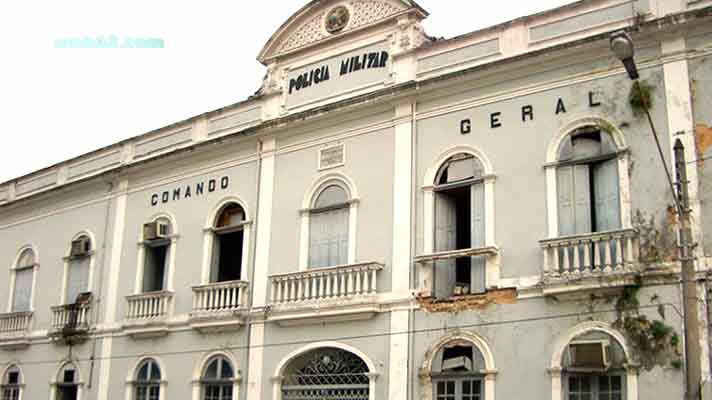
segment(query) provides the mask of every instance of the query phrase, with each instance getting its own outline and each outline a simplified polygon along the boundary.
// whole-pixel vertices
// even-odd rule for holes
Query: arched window
[[[302,354],[291,361],[285,369],[283,383],[281,388],[282,400],[293,400],[297,399],[308,400],[335,399],[369,400],[370,392],[370,381],[368,365],[362,359],[350,352],[336,348],[325,347],[312,350]]]
[[[229,203],[223,207],[214,222],[213,230],[214,234],[210,279],[210,283],[237,281],[241,279],[244,253],[245,233],[245,222],[246,218],[244,209],[237,203]]]
[[[14,268],[14,281],[12,291],[13,295],[12,308],[12,312],[26,312],[32,310],[32,302],[33,292],[34,274],[38,265],[35,252],[31,248],[27,248],[22,251]]]
[[[143,242],[144,252],[143,269],[141,279],[140,291],[144,293],[157,292],[167,290],[168,282],[168,273],[171,262],[171,247],[173,244],[173,227],[169,218],[161,217],[150,223],[145,224],[143,228]]]
[[[349,233],[350,207],[348,190],[338,183],[332,182],[323,186],[317,195],[310,210],[309,233],[309,267],[328,267],[349,264]]]
[[[56,380],[56,389],[55,393],[56,395],[55,400],[77,400],[79,393],[79,384],[80,378],[76,368],[73,364],[69,363],[63,366],[59,371]]]
[[[2,379],[0,387],[0,392],[2,395],[2,400],[21,400],[22,379],[21,372],[16,366],[12,366],[6,370],[5,374]]]
[[[434,183],[435,203],[435,253],[459,250],[476,249],[485,247],[485,195],[484,168],[481,162],[470,154],[461,153],[451,157],[440,167]],[[452,296],[486,292],[486,256],[480,256],[445,259],[436,261],[434,282],[435,296],[439,298],[447,298]]]
[[[65,303],[70,304],[74,303],[80,294],[88,292],[90,285],[89,281],[91,261],[91,256],[93,249],[91,239],[86,235],[82,235],[72,241],[71,246],[70,254],[67,260],[67,270],[65,296]]]
[[[557,188],[558,226],[559,235],[564,236],[621,229],[621,214],[618,167],[618,150],[612,137],[597,126],[592,125],[579,128],[569,134],[559,146],[556,171]]]
[[[613,336],[601,331],[591,331],[575,337],[568,345],[563,355],[562,366],[562,391],[564,399],[575,400],[608,400],[615,399],[625,400],[627,396],[626,384],[627,384],[626,356],[622,346]]]
[[[485,400],[485,372],[486,368],[484,358],[479,349],[469,343],[457,341],[441,347],[433,360],[431,375],[434,400]]]
[[[218,356],[209,361],[201,377],[201,398],[204,400],[232,400],[233,396],[235,380],[235,374],[234,369],[229,360],[222,356]]]
[[[152,359],[147,359],[140,364],[137,370],[134,387],[134,400],[161,400],[161,392],[162,376],[160,368],[157,362]]]

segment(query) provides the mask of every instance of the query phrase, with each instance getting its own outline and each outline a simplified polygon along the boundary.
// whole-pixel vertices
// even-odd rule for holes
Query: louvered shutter
[[[436,193],[435,241],[436,251],[439,252],[447,251],[456,249],[456,208],[452,199],[445,195],[440,193]],[[456,260],[441,260],[435,262],[435,276],[434,280],[435,292],[435,296],[439,298],[446,298],[453,295],[453,291],[456,281]]]
[[[66,303],[70,304],[74,303],[78,295],[88,290],[89,265],[90,261],[89,257],[85,257],[69,261],[67,284]]]
[[[471,187],[471,238],[472,248],[480,248],[485,246],[485,205],[484,184],[476,184]],[[471,264],[471,293],[483,293],[486,289],[486,256],[479,256],[477,257],[472,257]]]
[[[15,283],[13,303],[13,311],[15,312],[30,311],[30,307],[32,292],[32,287],[34,270],[32,267],[15,271]]]
[[[588,165],[577,165],[573,167],[574,181],[575,216],[575,234],[589,233],[592,232],[591,203],[590,178],[590,169]]]
[[[335,235],[338,239],[338,253],[333,261],[333,265],[344,265],[348,263],[348,255],[349,223],[349,208],[345,208],[335,211],[336,222],[335,229]]]
[[[591,233],[591,222],[590,187],[589,176],[589,167],[586,165],[577,165],[575,166],[559,167],[557,170],[557,186],[559,230],[559,236],[565,236],[583,233]]]
[[[595,211],[597,231],[603,231],[619,229],[621,227],[618,171],[617,166],[617,159],[613,159],[598,164],[593,167]]]
[[[341,209],[313,214],[310,220],[310,239],[309,267],[325,267],[348,264],[348,252],[349,208]]]

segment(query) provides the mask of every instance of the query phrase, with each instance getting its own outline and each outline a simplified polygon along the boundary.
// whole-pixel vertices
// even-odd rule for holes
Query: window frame
[[[22,371],[19,366],[15,364],[11,364],[10,366],[6,368],[1,378],[0,385],[0,400],[22,400],[24,390],[23,375]],[[12,373],[18,373],[18,381],[15,383],[9,383],[9,375]],[[14,391],[14,397],[6,397],[6,390]]]
[[[39,254],[34,245],[27,245],[20,248],[17,254],[15,260],[10,269],[10,284],[8,302],[6,308],[6,313],[33,313],[35,309],[35,297],[37,281],[37,277],[40,265],[39,260]],[[32,270],[32,279],[30,297],[28,300],[29,306],[28,310],[15,310],[15,302],[17,275],[19,271],[26,271],[28,270]],[[34,259],[32,264],[26,265],[20,265],[23,255],[28,251],[32,253]]]
[[[330,173],[322,176],[312,185],[310,190],[305,195],[300,212],[301,218],[299,262],[299,272],[305,272],[313,269],[337,267],[340,265],[321,267],[310,267],[311,228],[312,216],[319,213],[348,208],[348,237],[346,265],[352,265],[357,263],[357,236],[358,212],[360,202],[356,186],[350,178],[340,173]],[[332,186],[338,186],[345,191],[347,198],[345,203],[327,207],[316,208],[316,202],[323,191]]]
[[[148,391],[152,388],[158,388],[159,393],[158,400],[165,400],[167,381],[167,377],[165,371],[164,364],[154,357],[146,357],[139,360],[134,367],[129,373],[129,379],[127,379],[127,399],[134,400],[139,400],[138,390],[143,388],[147,389],[147,395],[150,396]],[[139,380],[139,374],[144,365],[147,365],[149,369],[148,374],[149,379],[144,381]],[[159,374],[159,380],[150,380],[152,367],[158,368]],[[146,397],[146,400],[150,399],[150,397]]]
[[[84,382],[82,378],[82,374],[80,369],[76,363],[70,361],[62,364],[54,375],[52,381],[51,380],[50,398],[58,400],[60,395],[61,389],[67,387],[77,387],[77,400],[81,400],[83,394]],[[65,383],[63,373],[71,368],[74,372],[74,378],[73,382],[66,382]]]
[[[614,370],[606,373],[584,373],[568,372],[564,371],[562,375],[562,383],[564,386],[562,389],[563,399],[570,399],[570,378],[577,378],[588,377],[592,379],[590,395],[591,395],[591,400],[610,400],[608,399],[600,399],[600,395],[599,378],[604,377],[608,378],[617,377],[621,379],[621,400],[627,400],[626,376],[626,372],[618,370],[619,371]]]
[[[559,190],[557,170],[561,167],[579,165],[608,160],[617,160],[620,230],[632,229],[632,214],[630,198],[630,181],[629,177],[630,153],[623,134],[619,129],[602,117],[597,115],[590,115],[575,120],[562,127],[549,144],[546,159],[544,166],[546,177],[548,239],[555,239],[565,237],[559,233]],[[616,150],[600,156],[584,158],[577,160],[559,160],[559,151],[565,140],[578,131],[590,127],[599,128],[601,135],[608,134]]]
[[[204,365],[199,382],[200,386],[200,399],[205,400],[207,395],[206,391],[209,386],[215,386],[219,387],[221,391],[226,387],[231,388],[231,394],[228,398],[223,398],[222,393],[219,396],[221,400],[232,400],[236,398],[237,390],[237,372],[234,363],[230,359],[223,355],[217,355],[208,359],[208,360]],[[212,379],[205,378],[205,375],[207,370],[213,362],[218,362],[218,374],[222,369],[222,364],[227,362],[232,370],[232,378]]]
[[[72,262],[79,260],[88,260],[89,264],[88,267],[86,292],[93,292],[93,286],[94,271],[96,259],[96,244],[95,237],[89,230],[85,230],[78,233],[71,239],[66,255],[63,259],[63,270],[62,287],[60,297],[60,305],[66,305],[71,304],[72,299],[68,298],[67,293],[69,286],[70,268],[72,268]],[[75,257],[77,256],[71,256],[71,243],[83,237],[85,237],[89,240],[90,246],[90,250],[86,255]]]
[[[170,225],[171,233],[165,238],[148,241],[144,240],[143,233],[143,223],[139,229],[139,234],[137,258],[137,267],[133,294],[137,295],[153,293],[174,293],[174,279],[177,245],[179,237],[178,230],[178,226],[174,217],[165,213],[161,213],[149,219],[148,223],[158,222],[162,220]],[[158,246],[167,246],[166,253],[167,262],[165,262],[163,281],[163,289],[158,291],[148,292],[143,291],[145,270],[146,266],[147,249]]]
[[[201,272],[201,285],[217,284],[219,282],[212,282],[212,276],[215,254],[215,243],[219,235],[232,233],[242,230],[243,234],[241,269],[241,275],[240,280],[245,281],[244,277],[248,276],[248,269],[250,264],[253,221],[249,218],[250,214],[245,202],[236,197],[229,197],[220,201],[218,204],[208,216],[205,224],[203,238],[203,247],[204,251]],[[218,221],[224,209],[232,205],[236,205],[242,208],[244,215],[243,221],[239,224],[227,227],[217,227]]]

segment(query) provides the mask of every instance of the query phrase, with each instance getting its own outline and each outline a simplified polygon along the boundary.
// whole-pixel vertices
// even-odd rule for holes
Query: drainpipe
[[[409,340],[409,356],[408,367],[410,383],[408,386],[407,398],[411,400],[415,398],[415,388],[418,383],[414,380],[418,373],[415,369],[415,346],[414,342],[415,336],[415,321],[416,311],[414,307],[415,303],[414,299],[416,288],[416,283],[414,265],[412,261],[416,251],[417,224],[416,205],[417,198],[415,189],[417,186],[417,147],[416,110],[416,104],[414,100],[411,104],[411,187],[409,188],[411,196],[410,204],[411,210],[411,217],[410,230],[411,246],[409,260],[409,288],[413,289],[409,310],[409,330],[408,334]]]

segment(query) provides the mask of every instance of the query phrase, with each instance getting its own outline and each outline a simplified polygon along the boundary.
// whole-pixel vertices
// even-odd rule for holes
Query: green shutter
[[[617,159],[613,159],[597,164],[593,167],[595,211],[597,231],[603,231],[620,229],[621,225],[619,187]]]
[[[486,243],[485,236],[485,205],[484,184],[476,184],[471,187],[471,243],[472,248],[479,248],[484,247]],[[486,261],[484,256],[471,257],[471,293],[483,293],[486,288]]]

